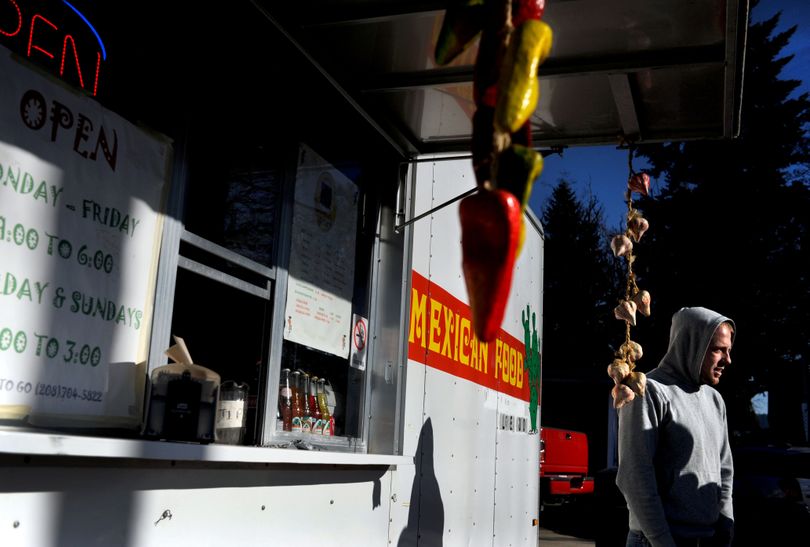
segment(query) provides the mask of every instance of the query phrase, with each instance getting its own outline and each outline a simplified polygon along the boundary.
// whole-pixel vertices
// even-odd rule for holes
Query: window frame
[[[288,283],[296,177],[297,147],[294,157],[285,158],[285,164],[281,170],[281,197],[274,239],[274,266],[268,267],[187,230],[183,220],[186,190],[192,182],[187,178],[188,168],[184,145],[179,145],[177,151],[163,230],[163,236],[156,288],[147,377],[165,362],[164,345],[170,338],[178,269],[184,269],[270,302],[268,322],[269,328],[263,374],[264,398],[258,402],[256,446],[261,448],[285,446],[300,438],[321,449],[337,452],[367,453],[370,445],[371,411],[374,405],[390,406],[395,417],[393,437],[385,452],[393,456],[401,451],[401,410],[404,405],[404,373],[394,374],[394,401],[380,403],[381,397],[375,398],[372,374],[389,374],[386,363],[393,365],[393,357],[375,366],[375,335],[369,335],[367,351],[367,366],[359,396],[358,435],[353,437],[316,438],[277,430],[278,382],[282,365],[283,327]],[[394,290],[402,303],[401,287],[381,287],[379,272],[381,237],[381,225],[391,232],[396,222],[396,215],[383,216],[391,210],[380,204],[374,211],[375,234],[369,250],[372,257],[368,279],[368,317],[371,329],[375,323],[375,308],[381,305],[380,294]],[[262,276],[267,286],[262,287],[234,277],[214,267],[184,256],[180,244],[186,243]],[[403,311],[400,315],[397,368],[402,371],[406,356],[402,337]],[[400,245],[403,264],[410,264],[408,247]],[[148,417],[150,396],[148,392],[144,405],[144,420]],[[399,180],[396,201],[401,200],[403,182]],[[367,202],[364,198],[358,214],[363,214]]]

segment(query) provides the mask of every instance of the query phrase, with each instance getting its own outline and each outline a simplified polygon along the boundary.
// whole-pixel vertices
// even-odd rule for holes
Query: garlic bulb
[[[626,376],[630,374],[630,367],[628,363],[621,359],[615,359],[607,368],[608,375],[613,379],[615,384],[620,384]]]
[[[614,308],[614,316],[618,319],[626,321],[632,326],[636,326],[636,315],[637,305],[632,301],[623,300],[621,303]]]
[[[632,401],[635,397],[635,393],[627,386],[623,384],[617,384],[612,388],[611,394],[614,400],[613,404],[614,408],[619,409]]]
[[[620,349],[621,354],[626,356],[629,361],[633,363],[641,359],[643,355],[643,351],[641,345],[634,341],[629,341],[622,345]]]
[[[610,246],[615,256],[619,257],[627,255],[632,252],[633,246],[633,242],[626,236],[622,234],[613,237],[611,241]]]
[[[639,312],[643,315],[649,317],[651,313],[651,296],[649,292],[645,290],[641,290],[633,296],[632,300],[636,305]]]
[[[649,195],[650,179],[649,175],[646,173],[636,173],[630,177],[628,184],[628,188],[632,191],[637,192],[645,196]]]
[[[639,214],[635,213],[627,222],[627,229],[634,241],[639,242],[644,233],[649,229],[649,222]]]
[[[626,385],[634,392],[640,396],[644,396],[646,388],[646,375],[641,372],[633,371],[625,378],[624,383]]]

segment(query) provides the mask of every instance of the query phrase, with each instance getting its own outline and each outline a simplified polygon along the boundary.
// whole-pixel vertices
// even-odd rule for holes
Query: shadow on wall
[[[351,466],[336,473],[332,466],[276,463],[239,465],[161,460],[152,460],[137,464],[121,459],[100,459],[91,463],[80,458],[61,458],[57,456],[34,456],[0,455],[0,511],[9,506],[9,499],[43,499],[43,494],[57,493],[45,512],[28,511],[34,502],[22,502],[12,512],[29,516],[21,521],[20,529],[49,527],[52,531],[51,547],[133,547],[137,545],[165,545],[164,533],[174,538],[172,530],[161,531],[172,519],[160,515],[165,509],[174,514],[174,523],[186,526],[190,530],[206,529],[204,545],[244,545],[234,540],[232,524],[221,519],[211,520],[209,512],[195,513],[192,508],[200,506],[201,500],[230,499],[234,503],[248,507],[255,500],[268,506],[279,499],[279,494],[285,487],[321,490],[325,486],[372,484],[372,498],[361,502],[380,507],[380,484],[389,467],[384,465],[369,467]],[[289,527],[281,531],[272,528],[273,520],[251,520],[251,529],[257,534],[296,534],[306,545],[313,531]],[[0,535],[0,546],[23,544],[3,542],[7,535],[4,529]],[[240,490],[244,495],[219,493],[220,488],[223,492]],[[198,445],[201,453],[207,448],[203,445]]]
[[[404,547],[420,545],[441,546],[442,542],[444,522],[444,508],[438,483],[435,474],[433,432],[431,419],[429,417],[423,424],[414,458],[415,472],[412,488],[407,526],[400,535],[397,547]]]

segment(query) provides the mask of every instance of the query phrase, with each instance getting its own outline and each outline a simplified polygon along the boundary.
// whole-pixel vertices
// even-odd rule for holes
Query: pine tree
[[[808,381],[802,367],[810,349],[810,279],[808,269],[808,227],[810,223],[810,138],[807,133],[810,116],[810,99],[807,93],[795,93],[800,81],[782,79],[779,74],[792,57],[779,55],[797,29],[777,32],[779,15],[750,27],[745,69],[740,137],[734,140],[679,143],[643,147],[640,151],[654,168],[650,172],[665,184],[658,195],[637,202],[652,226],[645,238],[644,262],[636,268],[653,296],[653,315],[650,332],[642,344],[655,361],[644,363],[651,369],[665,351],[671,314],[682,306],[708,306],[735,319],[739,336],[735,343],[732,366],[720,388],[736,412],[728,415],[733,428],[742,431],[749,429],[747,406],[750,396],[764,385],[770,391],[772,411],[787,413],[780,419],[785,428],[780,434],[785,440],[799,436],[801,384]],[[799,392],[787,392],[797,385]]]
[[[559,180],[543,210],[543,222],[545,234],[544,287],[544,350],[543,354],[544,376],[559,377],[578,376],[592,378],[603,371],[612,358],[611,338],[607,322],[613,319],[610,310],[615,303],[609,299],[615,288],[606,249],[602,209],[593,195],[584,204],[575,195],[568,181]]]

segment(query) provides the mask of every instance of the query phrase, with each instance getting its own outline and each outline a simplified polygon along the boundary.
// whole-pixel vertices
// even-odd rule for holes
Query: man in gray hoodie
[[[627,546],[730,546],[733,531],[732,485],[733,465],[729,442],[725,403],[715,388],[731,359],[730,355],[735,327],[730,319],[705,308],[683,308],[673,315],[668,350],[658,366],[647,375],[646,394],[619,409],[619,465],[616,483],[626,499],[629,510],[629,530]]]

